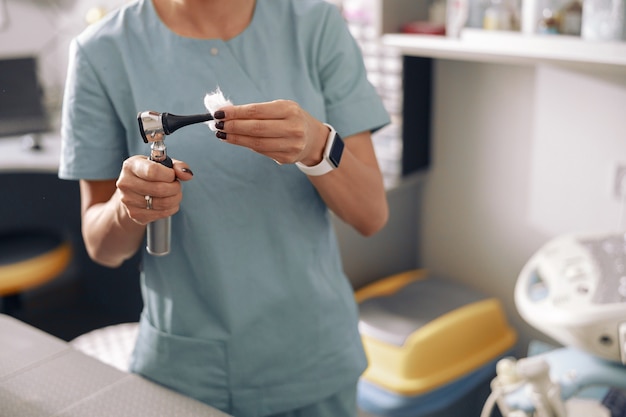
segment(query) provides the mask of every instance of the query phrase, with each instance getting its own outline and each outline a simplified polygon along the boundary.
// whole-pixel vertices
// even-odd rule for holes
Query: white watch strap
[[[325,148],[323,154],[322,160],[318,164],[314,166],[309,166],[305,165],[300,162],[296,162],[295,164],[301,171],[307,175],[312,176],[320,176],[325,174],[331,171],[336,168],[330,162],[328,157],[329,153],[334,141],[336,133],[335,129],[331,125],[324,123],[330,130],[329,134],[327,138]]]

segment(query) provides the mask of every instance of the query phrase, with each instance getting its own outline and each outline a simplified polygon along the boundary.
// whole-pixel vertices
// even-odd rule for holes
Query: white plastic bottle
[[[572,0],[563,7],[561,15],[559,32],[565,35],[580,36],[582,24],[582,5],[581,0]]]
[[[458,38],[468,19],[469,5],[469,0],[448,0],[447,3],[446,26],[446,35],[450,37]]]

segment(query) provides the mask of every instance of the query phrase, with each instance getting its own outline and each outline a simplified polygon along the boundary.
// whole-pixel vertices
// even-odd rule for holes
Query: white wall
[[[356,231],[336,217],[333,218],[342,257],[344,269],[354,288],[358,289],[367,284],[392,275],[417,268],[416,259],[417,241],[420,234],[418,221],[421,205],[424,176],[421,172],[406,178],[399,185],[387,191],[389,206],[389,220],[385,227],[374,236],[366,237],[359,235]]]
[[[2,0],[0,4],[0,58],[6,58],[26,56],[34,56],[38,57],[40,79],[44,87],[48,106],[53,112],[60,104],[62,90],[67,68],[69,41],[87,26],[86,17],[89,11],[98,8],[104,11],[109,11],[124,3],[124,0]]]
[[[617,230],[621,204],[614,199],[610,191],[615,162],[626,162],[626,71],[618,69],[592,71],[544,66],[516,66],[439,60],[435,65],[433,163],[425,182],[418,249],[419,264],[439,275],[471,285],[503,300],[513,324],[520,331],[522,349],[533,336],[546,339],[526,325],[517,315],[513,300],[513,292],[518,273],[533,252],[549,238],[565,232]]]

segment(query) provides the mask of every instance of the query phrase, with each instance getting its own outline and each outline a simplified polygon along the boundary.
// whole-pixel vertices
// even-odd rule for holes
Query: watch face
[[[341,137],[337,133],[332,145],[329,154],[329,158],[331,162],[336,169],[338,167],[341,159],[344,147],[344,143]]]

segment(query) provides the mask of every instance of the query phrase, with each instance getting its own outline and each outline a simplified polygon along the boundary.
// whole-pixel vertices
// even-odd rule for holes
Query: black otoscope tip
[[[193,124],[209,121],[214,119],[210,113],[182,116],[172,114],[168,113],[163,113],[161,117],[162,117],[162,121],[164,133],[169,135],[180,128]]]

